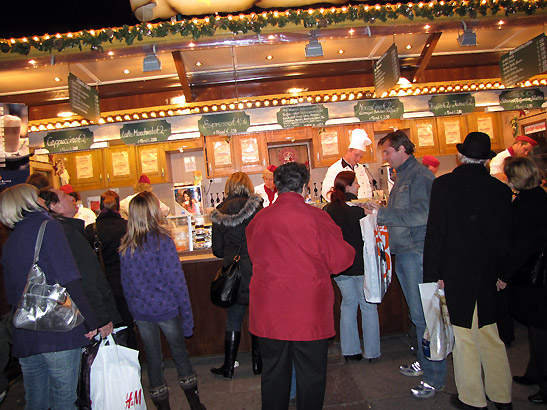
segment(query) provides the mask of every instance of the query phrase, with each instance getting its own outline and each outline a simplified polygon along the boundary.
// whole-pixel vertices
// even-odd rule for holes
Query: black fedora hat
[[[497,155],[494,151],[491,150],[491,144],[490,137],[486,133],[480,132],[471,132],[465,138],[464,142],[456,145],[457,150],[463,155],[470,158],[477,159],[490,159]]]

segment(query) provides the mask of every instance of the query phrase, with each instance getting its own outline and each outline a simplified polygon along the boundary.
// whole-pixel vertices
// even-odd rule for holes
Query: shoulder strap
[[[43,238],[45,230],[46,225],[48,221],[49,220],[45,220],[41,225],[38,233],[37,240],[35,246],[34,259],[33,263],[35,264],[37,263],[39,259],[39,255]]]
[[[92,232],[94,236],[94,238],[93,247],[97,255],[103,274],[106,274],[106,270],[102,253],[102,244],[99,237],[97,224],[96,222],[92,224],[91,225]]]

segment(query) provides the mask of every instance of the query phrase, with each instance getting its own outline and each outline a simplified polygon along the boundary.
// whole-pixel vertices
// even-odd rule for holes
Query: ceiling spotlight
[[[460,46],[475,46],[477,45],[476,34],[472,29],[467,29],[466,23],[462,20],[463,29],[464,29],[463,33],[460,34],[457,39]]]
[[[156,54],[156,47],[157,46],[153,45],[151,53],[147,53],[143,61],[143,72],[147,72],[160,71],[162,66],[160,61]]]
[[[315,57],[320,57],[324,56],[322,47],[318,40],[317,35],[318,30],[312,30],[314,31],[310,31],[310,39],[308,44],[306,44],[305,51],[305,56],[306,58]]]
[[[194,64],[199,67],[202,66],[202,62],[198,61]]]

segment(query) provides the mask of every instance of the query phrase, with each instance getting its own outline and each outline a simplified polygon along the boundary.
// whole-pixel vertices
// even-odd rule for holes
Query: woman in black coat
[[[531,271],[528,265],[528,261],[537,259],[537,254],[546,248],[547,242],[547,194],[539,185],[541,181],[537,167],[533,161],[524,157],[508,157],[504,163],[504,170],[510,185],[519,192],[512,204],[511,236],[512,244],[510,254],[506,258],[497,288],[503,288],[509,283],[512,311],[515,318],[527,325],[529,330],[530,358],[526,372],[523,376],[514,376],[513,380],[519,384],[530,385],[535,384],[539,385],[539,393],[529,396],[529,400],[536,403],[547,403],[547,286],[531,287]]]
[[[263,200],[259,195],[255,195],[253,186],[248,176],[241,172],[236,172],[230,176],[226,183],[225,190],[227,197],[210,215],[212,223],[212,247],[214,255],[223,259],[223,264],[226,268],[233,262],[236,254],[240,255],[241,282],[239,287],[237,303],[228,308],[225,332],[225,362],[220,368],[211,368],[212,373],[231,380],[234,373],[234,365],[241,337],[241,327],[249,302],[249,285],[252,273],[252,265],[248,254],[245,230],[250,221],[262,207]],[[252,334],[252,355],[253,371],[257,376],[262,370],[262,365],[257,338]]]
[[[366,216],[364,210],[358,206],[349,206],[346,202],[356,199],[359,186],[354,171],[342,171],[336,176],[331,193],[331,203],[324,208],[334,221],[341,229],[345,241],[352,245],[356,252],[353,265],[334,278],[342,294],[340,328],[341,349],[345,360],[362,360],[361,345],[357,322],[357,308],[360,307],[362,324],[364,348],[364,356],[371,361],[380,356],[380,335],[377,305],[365,301],[364,294],[364,278],[363,241],[360,220]]]

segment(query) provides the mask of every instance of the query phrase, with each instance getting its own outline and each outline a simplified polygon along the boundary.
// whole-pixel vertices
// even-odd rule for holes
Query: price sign
[[[400,68],[397,48],[394,43],[380,58],[373,66],[374,82],[375,90],[377,96],[381,96],[383,92],[387,91],[397,84],[400,77]]]
[[[508,53],[502,56],[500,62],[500,68],[502,82],[507,88],[529,78],[547,71],[547,61],[546,38],[545,34],[541,34],[525,43]]]

